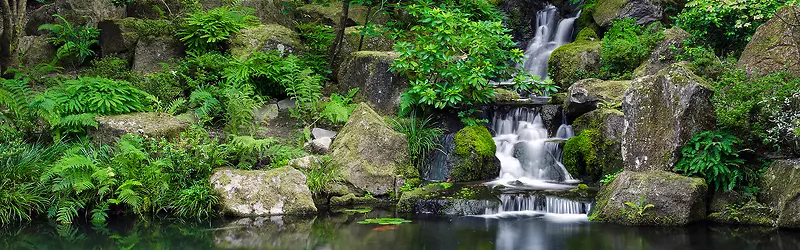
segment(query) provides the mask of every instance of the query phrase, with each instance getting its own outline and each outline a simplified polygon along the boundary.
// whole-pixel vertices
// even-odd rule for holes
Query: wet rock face
[[[365,101],[379,113],[385,115],[393,115],[397,114],[400,101],[400,96],[408,85],[407,80],[395,73],[389,70],[392,63],[400,54],[393,52],[365,51],[360,51],[352,53],[342,64],[338,75],[339,84],[336,86],[343,94],[354,88],[359,88],[359,92],[355,95],[355,101]]]
[[[585,181],[598,181],[605,175],[614,173],[623,168],[623,161],[621,153],[621,143],[622,131],[624,127],[624,116],[621,111],[614,109],[602,108],[585,114],[581,116],[573,122],[573,127],[574,131],[577,136],[569,139],[564,146],[563,158],[562,162],[571,175]]]
[[[264,216],[273,215],[311,214],[317,211],[312,199],[311,193],[306,184],[306,177],[299,171],[290,166],[266,171],[258,170],[237,170],[224,168],[215,170],[210,179],[211,184],[215,191],[220,194],[220,202],[224,212],[230,215],[244,217]]]
[[[500,171],[500,160],[495,156],[496,146],[492,137],[487,128],[482,126],[471,126],[463,129],[456,133],[454,140],[455,146],[453,153],[448,155],[447,163],[448,169],[452,169],[451,177],[454,182],[462,182],[484,180],[489,180],[498,176]]]
[[[758,198],[768,206],[776,210],[778,217],[777,225],[783,227],[800,228],[800,159],[791,159],[789,160],[780,160],[772,163],[762,177],[760,185],[761,189]]]
[[[706,82],[680,64],[674,64],[653,75],[634,79],[631,86],[625,94],[622,106],[625,117],[625,124],[622,139],[622,152],[626,170],[635,171],[660,170],[671,171],[680,157],[680,151],[687,141],[697,133],[715,129],[715,117],[714,108],[710,100],[713,92]]]
[[[377,196],[386,194],[395,190],[398,178],[405,170],[411,166],[407,151],[408,144],[406,136],[395,131],[385,122],[383,118],[364,103],[360,103],[354,111],[346,125],[340,130],[331,146],[331,153],[334,163],[340,166],[342,177],[347,184],[359,189],[360,194],[370,193]]]
[[[94,142],[104,144],[114,143],[118,138],[126,134],[131,133],[142,135],[146,137],[165,138],[173,138],[178,136],[187,129],[189,124],[170,115],[165,113],[150,112],[148,113],[136,113],[121,115],[101,117],[97,117],[98,124],[98,128],[89,132],[89,135]]]
[[[627,171],[623,172],[612,182],[602,187],[596,199],[596,206],[591,213],[590,220],[630,225],[651,225],[666,226],[683,225],[704,219],[706,214],[706,200],[707,185],[703,179],[682,176],[674,173],[656,170],[656,171],[637,172]],[[641,202],[643,196],[645,201]]]
[[[800,7],[792,6],[789,6],[779,9],[773,18],[758,28],[739,59],[738,66],[744,68],[751,75],[759,76],[786,71],[796,74],[800,74],[800,64],[796,63],[800,60],[800,46],[798,36],[795,30],[797,25],[800,25],[800,18],[797,16],[800,11]]]

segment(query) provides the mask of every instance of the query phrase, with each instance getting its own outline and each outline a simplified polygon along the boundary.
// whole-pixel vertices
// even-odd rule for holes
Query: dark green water
[[[561,221],[530,217],[503,219],[488,219],[473,217],[442,217],[426,216],[413,218],[413,223],[396,226],[357,225],[365,216],[374,217],[387,216],[386,212],[373,212],[368,215],[333,214],[306,218],[272,217],[255,219],[223,220],[201,223],[118,221],[103,228],[93,228],[89,226],[59,228],[45,222],[35,223],[22,227],[5,228],[0,239],[0,248],[5,249],[321,249],[550,249],[681,249],[800,249],[800,231],[778,230],[769,228],[735,227],[701,224],[679,228],[629,227],[579,221]]]

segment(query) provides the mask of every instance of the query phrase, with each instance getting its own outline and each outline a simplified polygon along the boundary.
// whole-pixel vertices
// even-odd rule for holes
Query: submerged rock
[[[777,225],[781,227],[800,228],[800,159],[791,159],[789,160],[778,160],[771,164],[761,178],[759,198],[762,201],[768,206],[775,209],[778,215]]]
[[[114,143],[120,137],[126,134],[132,133],[142,135],[146,137],[165,138],[173,138],[178,136],[187,129],[189,124],[166,113],[149,112],[147,113],[136,113],[121,115],[101,117],[95,118],[98,122],[98,128],[89,132],[89,135],[95,143],[107,144]]]
[[[491,134],[485,126],[471,126],[462,129],[456,133],[454,140],[455,146],[453,153],[449,155],[447,163],[448,167],[452,170],[451,176],[453,181],[458,182],[463,182],[494,179],[499,175],[500,169],[500,161],[495,155],[497,149]]]
[[[580,80],[587,76],[597,75],[600,71],[601,47],[601,42],[595,33],[590,29],[582,29],[575,42],[563,45],[554,50],[551,55],[548,64],[551,70],[548,72],[554,82],[563,89],[567,88],[576,81]]]
[[[400,96],[408,85],[407,81],[402,77],[394,73],[389,70],[392,63],[400,54],[393,52],[363,51],[353,52],[342,64],[338,76],[338,87],[340,93],[345,93],[354,88],[359,88],[359,92],[355,95],[355,100],[367,102],[370,106],[375,108],[378,113],[386,115],[395,115],[399,106],[400,100]]]
[[[232,36],[230,40],[230,46],[231,54],[236,57],[248,57],[254,51],[258,51],[277,50],[284,54],[291,54],[301,49],[302,45],[299,37],[296,32],[284,26],[276,24],[269,24],[265,25],[259,25],[247,28]]]
[[[574,119],[584,114],[594,110],[601,106],[608,108],[620,108],[613,106],[621,105],[623,97],[626,91],[631,86],[631,81],[604,81],[597,79],[591,78],[579,81],[571,85],[567,91],[567,97],[564,101],[564,110],[568,118]]]
[[[655,48],[651,54],[650,58],[635,70],[633,74],[634,78],[642,77],[648,75],[652,75],[673,64],[678,62],[676,56],[681,55],[684,53],[683,49],[684,41],[691,38],[691,34],[676,26],[664,31],[664,39]]]
[[[568,170],[573,177],[585,176],[590,177],[587,179],[580,178],[585,181],[598,181],[605,175],[613,173],[623,168],[623,161],[621,151],[621,142],[622,132],[624,125],[624,116],[620,110],[603,108],[588,113],[581,116],[573,122],[573,129],[577,136],[569,139],[564,145],[563,158],[564,167]]]
[[[226,214],[243,217],[248,217],[274,215],[311,214],[317,211],[312,199],[311,193],[306,185],[306,177],[299,171],[290,167],[284,167],[267,171],[257,170],[239,170],[224,168],[215,170],[210,179],[211,184],[215,191],[220,194],[220,204]]]
[[[406,136],[393,130],[384,120],[384,119],[364,103],[360,103],[353,112],[348,122],[340,131],[331,147],[331,153],[334,163],[340,166],[342,177],[345,182],[360,190],[361,194],[370,193],[377,196],[386,194],[400,187],[395,186],[400,176],[410,177],[417,177],[409,169],[416,171],[410,164],[407,150],[408,144]]]
[[[796,27],[800,25],[800,21],[797,17],[800,11],[800,7],[796,6],[788,6],[782,8],[777,11],[774,17],[759,27],[746,47],[741,56],[738,62],[738,66],[746,69],[748,74],[759,76],[786,71],[796,74],[800,74],[800,42],[796,37]]]
[[[656,170],[641,172],[624,171],[612,182],[602,187],[596,199],[596,206],[591,213],[589,220],[630,225],[651,225],[666,226],[683,225],[704,219],[706,215],[706,194],[708,186],[703,179],[682,176],[678,174]]]
[[[152,39],[142,40],[140,39],[137,43],[134,55],[133,64],[133,71],[140,74],[146,74],[158,72],[163,70],[161,63],[171,63],[173,59],[177,59],[182,57],[184,53],[182,43],[179,41],[171,37],[166,36]]]
[[[680,64],[674,64],[653,75],[634,79],[631,86],[625,94],[622,107],[625,115],[625,124],[622,139],[622,152],[626,170],[635,171],[659,170],[672,171],[679,158],[681,149],[696,133],[715,129],[715,115],[714,108],[710,100],[714,92],[705,81]]]

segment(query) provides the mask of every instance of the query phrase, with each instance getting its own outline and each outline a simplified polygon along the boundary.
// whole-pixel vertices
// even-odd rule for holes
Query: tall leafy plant
[[[717,190],[721,189],[727,191],[734,189],[737,185],[742,184],[745,177],[742,167],[745,161],[739,158],[739,151],[737,148],[741,140],[731,135],[713,131],[706,131],[698,134],[693,137],[681,151],[682,157],[676,166],[674,170],[679,171],[688,176],[694,176],[703,178]]]
[[[180,39],[186,46],[190,54],[199,55],[214,51],[222,51],[222,46],[231,36],[243,29],[253,24],[256,17],[251,15],[252,9],[245,8],[241,9],[233,9],[229,7],[221,7],[206,11],[200,11],[192,14],[183,21],[185,21],[178,33]]]
[[[57,60],[70,59],[73,65],[79,65],[83,63],[87,57],[93,56],[95,54],[91,47],[97,44],[100,30],[87,25],[76,27],[58,14],[52,15],[57,18],[62,23],[56,24],[44,24],[38,27],[38,30],[46,30],[50,32],[50,41],[58,47],[57,56]]]
[[[632,18],[626,18],[613,21],[612,26],[605,34],[602,43],[602,52],[601,63],[603,70],[613,75],[622,75],[629,74],[649,56],[652,49],[663,37],[663,33],[654,27],[659,27],[657,23],[646,28],[637,24],[636,20]]]
[[[444,133],[442,129],[434,126],[431,117],[420,119],[416,117],[416,112],[412,111],[409,118],[403,118],[393,119],[392,122],[394,129],[399,132],[406,135],[408,139],[408,152],[413,163],[420,173],[423,172],[424,162],[429,153],[440,148],[441,144],[440,140]]]

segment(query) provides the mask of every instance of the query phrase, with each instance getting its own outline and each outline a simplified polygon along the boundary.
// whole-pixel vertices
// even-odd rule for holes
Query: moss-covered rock
[[[348,207],[354,205],[374,204],[379,201],[373,197],[359,197],[352,193],[350,193],[340,196],[335,196],[330,198],[329,202],[331,207]]]
[[[291,6],[291,1],[287,0],[245,0],[241,1],[241,6],[252,8],[254,11],[253,15],[259,18],[260,22],[263,24],[277,24],[293,29],[294,27],[294,19],[292,15],[292,9],[288,6]]]
[[[49,24],[60,23],[60,20],[52,14],[59,14],[73,25],[88,25],[96,28],[98,22],[109,19],[118,19],[126,17],[125,8],[115,6],[111,1],[101,0],[57,0],[52,3],[44,5],[34,10],[28,14],[28,19],[24,29],[26,35],[43,35],[47,31],[39,31],[38,27],[43,24]]]
[[[341,167],[341,173],[344,181],[359,190],[359,196],[368,193],[378,196],[393,192],[403,184],[401,173],[410,166],[407,150],[408,144],[406,136],[395,131],[385,122],[383,118],[364,103],[360,103],[353,112],[348,122],[339,132],[331,147],[331,154],[334,163]]]
[[[565,114],[570,118],[575,118],[596,109],[600,106],[610,108],[621,107],[622,99],[626,91],[631,85],[631,81],[604,81],[597,79],[590,78],[579,81],[571,85],[567,91],[567,98],[563,102]]]
[[[679,27],[673,27],[664,31],[664,38],[660,44],[655,48],[651,54],[650,58],[634,71],[634,78],[655,74],[664,68],[668,67],[668,66],[678,62],[676,56],[683,54],[684,41],[691,38],[691,34],[690,34]]]
[[[552,52],[551,56],[548,62],[550,68],[549,75],[554,82],[563,89],[567,88],[576,81],[591,76],[596,75],[600,72],[601,44],[599,40],[594,41],[586,40],[578,40],[578,41],[561,46]]]
[[[366,102],[378,112],[384,115],[396,115],[400,101],[400,96],[408,85],[407,79],[389,70],[392,63],[400,54],[393,52],[369,51],[360,51],[351,53],[341,65],[338,75],[338,85],[335,87],[343,94],[354,88],[359,88],[359,91],[355,97],[355,101],[361,101]]]
[[[773,209],[765,205],[752,200],[748,202],[736,204],[730,204],[721,211],[708,214],[708,220],[719,223],[743,225],[776,226],[777,216]]]
[[[133,60],[133,65],[132,70],[137,73],[142,74],[147,74],[159,72],[163,70],[162,63],[172,63],[175,59],[183,57],[184,53],[183,44],[176,39],[170,36],[164,36],[147,40],[141,39],[137,42]]]
[[[266,25],[259,25],[247,28],[242,30],[230,38],[230,50],[232,55],[236,57],[247,57],[254,51],[259,51],[276,50],[290,54],[297,52],[303,48],[299,37],[296,32],[284,26],[276,24],[268,24]]]
[[[486,127],[480,126],[471,126],[462,129],[456,133],[454,140],[455,148],[453,154],[448,157],[448,166],[451,166],[452,171],[451,176],[453,181],[459,182],[485,180],[495,178],[499,175],[500,167],[499,159],[495,156],[496,146],[491,134]]]
[[[520,98],[519,94],[510,90],[505,89],[501,88],[496,88],[495,90],[495,94],[492,98],[493,102],[496,103],[510,103]]]
[[[648,24],[653,22],[662,20],[664,17],[664,10],[667,5],[676,1],[666,0],[597,0],[594,11],[592,14],[595,22],[602,27],[610,27],[613,20],[627,18],[635,18],[638,24]]]
[[[797,38],[795,40],[795,30],[800,21],[796,17],[800,11],[800,7],[792,5],[779,9],[774,17],[759,27],[746,47],[741,56],[738,62],[738,66],[746,69],[749,74],[759,76],[785,71],[791,72],[795,74],[800,74],[800,45]]]
[[[575,41],[598,41],[602,38],[597,35],[596,31],[590,28],[582,28],[577,35]]]
[[[36,65],[42,63],[50,63],[56,58],[57,52],[57,48],[48,40],[48,36],[43,35],[41,36],[25,36],[20,39],[19,44],[20,63],[27,68],[31,68]]]
[[[604,175],[614,173],[623,168],[623,161],[621,151],[621,143],[622,129],[624,126],[624,118],[621,111],[614,109],[600,109],[588,113],[581,116],[573,122],[573,128],[577,136],[569,139],[565,144],[563,154],[563,163],[572,176],[580,176],[589,178],[581,178],[586,181],[599,181]]]
[[[369,37],[364,37],[362,42],[360,30],[364,26],[354,26],[352,27],[346,27],[343,40],[339,48],[338,54],[333,63],[334,76],[338,76],[340,67],[344,61],[348,59],[351,54],[356,51],[393,51],[394,40],[385,36]],[[359,43],[361,43],[361,49],[359,49]]]
[[[283,167],[266,171],[258,170],[239,170],[224,168],[216,169],[210,178],[210,182],[215,192],[220,194],[220,203],[223,210],[226,214],[234,216],[247,217],[277,215],[310,214],[317,211],[312,199],[311,193],[306,184],[306,177],[299,171],[290,167]]]
[[[397,204],[397,211],[401,213],[410,213],[465,216],[482,214],[488,209],[495,209],[501,204],[500,200],[485,187],[479,186],[467,186],[453,185],[449,183],[434,183],[407,191],[403,193]]]
[[[777,225],[781,227],[800,228],[800,159],[792,159],[790,160],[778,160],[771,164],[761,178],[759,200],[764,202],[768,206],[775,209],[778,215]]]
[[[706,206],[705,199],[708,186],[703,179],[682,176],[677,174],[664,171],[652,171],[640,172],[624,171],[612,182],[602,187],[596,199],[596,206],[590,214],[589,220],[629,225],[649,225],[666,226],[683,225],[704,219],[706,215]],[[643,198],[645,202],[640,202]]]
[[[95,119],[98,121],[98,128],[90,131],[89,135],[94,142],[102,144],[110,144],[116,142],[117,138],[130,133],[138,134],[146,137],[161,138],[175,138],[188,128],[188,123],[178,119],[166,113],[149,112],[147,113],[135,113],[122,115],[99,117]]]
[[[637,171],[656,170],[672,171],[680,156],[680,150],[696,133],[714,129],[716,122],[714,108],[710,100],[713,95],[713,91],[707,82],[688,70],[682,64],[674,64],[653,75],[634,79],[631,86],[626,92],[622,106],[625,117],[625,127],[622,139],[622,150],[625,163],[625,170]]]

